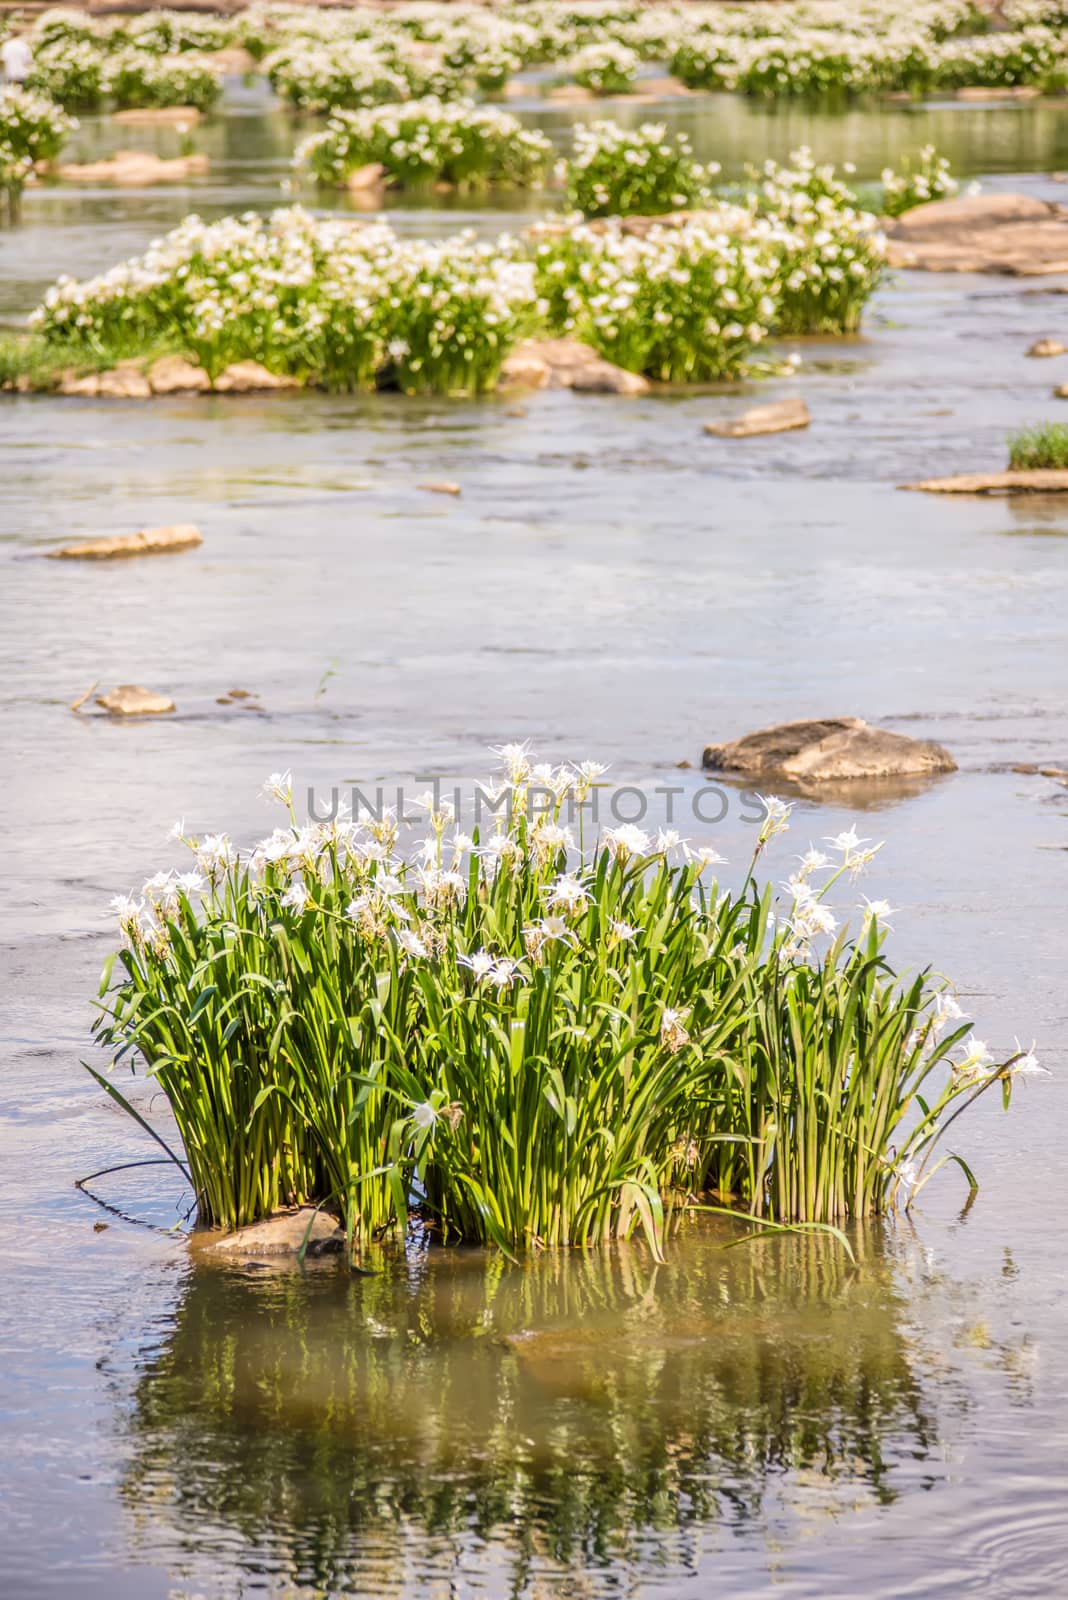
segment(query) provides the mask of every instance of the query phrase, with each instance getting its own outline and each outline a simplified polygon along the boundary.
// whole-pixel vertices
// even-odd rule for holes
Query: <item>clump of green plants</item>
[[[210,63],[191,53],[163,57],[148,50],[126,48],[107,58],[104,76],[105,91],[119,108],[187,106],[203,111],[211,110],[221,91],[221,76]]]
[[[1056,422],[1047,422],[1018,431],[1009,438],[1009,470],[1068,469],[1068,424]]]
[[[611,40],[587,44],[570,59],[569,67],[574,82],[600,96],[624,95],[632,92],[640,62],[637,52]]]
[[[58,156],[69,134],[77,125],[58,105],[44,96],[13,85],[0,89],[0,189],[10,217],[16,214],[24,187],[38,164],[50,162]]]
[[[342,185],[357,168],[380,163],[386,180],[408,186],[437,181],[467,187],[489,185],[539,186],[551,162],[552,145],[539,131],[525,129],[518,119],[502,111],[465,101],[445,102],[433,97],[394,105],[333,113],[324,129],[310,136],[296,149],[295,164],[310,171],[321,184]]]
[[[730,378],[748,371],[758,346],[766,337],[776,313],[777,257],[763,238],[749,236],[747,215],[727,211],[691,220],[678,228],[655,224],[641,235],[625,231],[618,221],[544,229],[536,247],[537,283],[554,328],[586,341],[617,365],[662,381],[676,383]]]
[[[99,110],[104,98],[104,74],[106,57],[97,45],[75,37],[61,35],[52,43],[41,47],[35,52],[33,68],[27,83],[27,87],[50,98],[70,112],[91,112]]]
[[[953,197],[958,192],[960,183],[952,176],[950,164],[947,158],[939,154],[932,144],[923,147],[915,158],[904,158],[898,171],[891,168],[884,169],[881,175],[883,190],[882,210],[886,215],[895,217],[916,206]]]
[[[682,132],[669,139],[664,123],[645,123],[632,130],[606,120],[575,125],[572,151],[564,169],[568,205],[588,217],[635,214],[654,215],[693,205],[706,196],[708,180],[718,171],[718,166],[703,167],[694,160],[689,140]]]
[[[196,861],[189,872],[162,871],[115,904],[124,947],[105,967],[96,1037],[121,1060],[137,1056],[173,1111],[201,1222],[237,1226],[298,1200],[331,1206],[361,1243],[405,1224],[413,1205],[442,1236],[493,1243],[505,1250],[593,1245],[641,1231],[658,1257],[669,1212],[708,1193],[769,1224],[826,1224],[910,1204],[953,1152],[941,1140],[960,1114],[996,1084],[1008,1100],[1015,1077],[1042,1071],[1032,1052],[1018,1049],[999,1065],[967,1031],[954,998],[926,973],[901,980],[883,953],[888,905],[864,900],[857,933],[840,926],[832,904],[877,853],[851,829],[802,858],[778,905],[753,875],[766,846],[788,827],[790,806],[769,798],[741,889],[726,893],[712,876],[721,857],[629,824],[605,830],[588,851],[581,836],[585,804],[604,767],[535,765],[523,745],[502,746],[503,779],[491,792],[495,824],[463,835],[450,805],[431,793],[418,802],[428,831],[413,853],[398,850],[400,819],[384,810],[299,824],[288,774],[273,775],[264,788],[288,808],[287,822],[245,853],[223,835],[186,839]],[[140,1119],[113,1079],[90,1068],[101,1084]]]

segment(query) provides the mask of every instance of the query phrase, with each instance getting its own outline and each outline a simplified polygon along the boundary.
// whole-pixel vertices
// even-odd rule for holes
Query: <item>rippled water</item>
[[[806,394],[815,420],[808,432],[730,444],[700,430],[757,387],[622,400],[552,394],[464,404],[379,397],[221,398],[131,403],[4,397],[0,489],[0,724],[11,828],[4,864],[0,1110],[0,1592],[17,1600],[205,1595],[629,1595],[1052,1596],[1068,1589],[1064,1208],[1066,791],[1056,780],[1012,772],[1015,762],[1068,767],[1068,509],[1055,500],[959,501],[902,494],[894,485],[931,473],[1000,465],[1009,429],[1056,413],[1060,364],[1023,359],[1035,336],[1064,333],[1067,302],[1048,283],[900,275],[876,299],[862,340],[803,342],[803,377],[758,392]],[[980,1114],[966,1144],[984,1185],[972,1209],[948,1174],[911,1225],[857,1231],[855,1269],[827,1243],[786,1240],[726,1253],[718,1224],[689,1223],[658,1270],[639,1248],[509,1267],[478,1251],[421,1249],[375,1262],[372,1276],[206,1268],[170,1237],[95,1207],[73,1180],[152,1151],[80,1070],[96,976],[112,937],[100,907],[171,857],[165,831],[176,816],[253,838],[272,820],[255,793],[265,772],[292,764],[300,785],[481,773],[488,743],[529,735],[546,757],[599,756],[662,817],[672,786],[677,825],[742,862],[752,837],[737,795],[714,830],[692,819],[702,744],[793,714],[848,712],[946,741],[963,770],[934,785],[799,801],[779,860],[853,819],[887,843],[872,883],[898,907],[894,951],[952,972],[992,1045],[1033,1036],[1056,1077]],[[0,314],[20,315],[57,271],[96,271],[183,215],[276,203],[291,140],[289,126],[254,103],[204,130],[214,175],[190,190],[31,194],[21,230],[0,236]],[[953,107],[824,119],[715,101],[673,109],[728,172],[802,140],[873,175],[891,153],[933,137],[966,170],[1055,198],[1043,171],[1067,163],[1063,113],[1048,106]],[[55,540],[178,520],[198,522],[206,543],[181,557],[86,568],[38,559]],[[166,1228],[188,1204],[164,1167],[146,1167],[93,1185],[117,1211]],[[93,681],[146,683],[174,695],[176,716],[136,726],[66,709]],[[500,225],[501,212],[395,212],[404,228]],[[464,486],[459,500],[426,495],[417,484],[448,476]],[[85,153],[132,139],[96,126],[83,133]],[[233,686],[257,691],[256,710],[218,700]]]

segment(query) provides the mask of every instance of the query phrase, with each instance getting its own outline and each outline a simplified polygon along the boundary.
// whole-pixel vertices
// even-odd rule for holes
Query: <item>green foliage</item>
[[[553,148],[544,135],[524,128],[518,119],[491,107],[479,107],[469,101],[446,102],[432,98],[332,114],[325,129],[308,137],[296,150],[296,165],[308,168],[322,184],[342,184],[353,171],[372,163],[381,164],[388,181],[408,185],[441,181],[460,186],[538,186],[549,167]]]
[[[199,872],[156,874],[139,899],[115,903],[125,940],[118,982],[106,967],[97,1036],[121,1057],[138,1052],[175,1114],[202,1221],[237,1226],[297,1200],[329,1203],[364,1244],[405,1218],[414,1200],[444,1236],[494,1243],[505,1250],[600,1243],[641,1231],[656,1256],[663,1250],[665,1209],[707,1188],[773,1223],[821,1223],[884,1212],[922,1188],[947,1121],[995,1082],[1008,1094],[1014,1070],[1040,1070],[1023,1052],[998,1068],[976,1042],[945,1072],[965,1028],[944,1032],[960,1010],[923,975],[902,983],[883,957],[882,903],[869,903],[858,936],[839,931],[825,899],[836,883],[859,872],[875,853],[849,832],[833,843],[841,859],[820,889],[811,880],[824,858],[805,858],[781,916],[749,875],[736,895],[707,879],[716,853],[703,851],[672,864],[678,836],[651,838],[630,825],[606,831],[591,853],[576,852],[563,807],[586,799],[598,769],[532,768],[523,747],[505,746],[510,816],[482,840],[446,836],[452,812],[428,797],[430,831],[413,861],[398,858],[395,818],[296,826],[287,776],[268,780],[293,819],[242,859],[224,836],[191,841]],[[789,807],[769,800],[752,861],[787,824]]]
[[[646,123],[635,129],[626,129],[609,121],[575,125],[572,152],[566,167],[566,193],[568,206],[588,217],[660,214],[692,206],[707,195],[707,181],[719,168],[704,168],[694,161],[688,138],[680,133],[669,139],[664,124]]]
[[[1056,422],[1046,422],[1019,431],[1009,437],[1009,470],[1058,469],[1068,469],[1068,424]]]

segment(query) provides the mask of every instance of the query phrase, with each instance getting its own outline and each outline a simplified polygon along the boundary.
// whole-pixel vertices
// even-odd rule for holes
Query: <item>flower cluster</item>
[[[128,48],[116,52],[107,58],[103,76],[103,90],[119,108],[178,106],[187,106],[205,112],[215,104],[221,91],[221,75],[211,62],[191,53],[166,56],[136,48]]]
[[[623,95],[632,92],[640,61],[637,52],[622,44],[608,40],[587,45],[573,55],[569,63],[570,74],[576,83],[600,96]]]
[[[655,225],[641,234],[626,232],[617,219],[594,225],[578,223],[563,232],[546,228],[536,248],[538,286],[561,329],[587,341],[616,364],[664,381],[679,382],[726,379],[744,373],[775,320],[778,261],[766,238],[751,234],[746,213],[723,207],[672,227]]]
[[[551,160],[552,146],[542,133],[524,128],[517,118],[494,108],[477,106],[469,101],[443,102],[435,97],[401,104],[332,113],[325,129],[308,137],[297,149],[295,161],[323,183],[342,184],[357,169],[372,163],[382,164],[387,180],[402,184],[441,181],[461,186],[489,184],[535,186],[541,182]]]
[[[664,124],[646,123],[629,130],[607,120],[575,126],[571,156],[563,169],[569,206],[587,217],[634,214],[654,215],[693,205],[706,196],[707,182],[719,167],[701,167],[693,158],[689,141],[682,132],[669,139]]]
[[[881,1213],[913,1200],[946,1159],[935,1159],[943,1129],[981,1093],[1042,1072],[1033,1051],[1018,1047],[999,1063],[969,1031],[956,1000],[942,985],[896,979],[883,951],[890,906],[864,898],[853,937],[828,903],[869,865],[878,848],[849,829],[802,855],[777,906],[752,880],[762,849],[789,828],[791,806],[771,798],[739,892],[720,889],[715,850],[693,850],[670,829],[654,837],[633,823],[606,830],[589,852],[573,839],[563,808],[585,800],[601,766],[537,764],[524,744],[497,751],[504,771],[494,791],[508,803],[485,836],[458,833],[450,804],[430,793],[419,805],[430,826],[412,848],[400,848],[405,819],[385,809],[299,823],[289,774],[272,774],[264,793],[285,805],[287,820],[245,852],[223,833],[199,838],[174,830],[196,857],[190,871],[162,870],[113,904],[123,943],[117,982],[106,973],[97,1036],[121,1056],[138,1051],[174,1112],[202,1221],[238,1226],[293,1201],[330,1204],[360,1244],[405,1221],[412,1195],[440,1232],[516,1249],[597,1243],[641,1229],[654,1255],[663,1252],[665,1206],[707,1189],[734,1195],[752,1216],[814,1223]]]
[[[31,327],[57,346],[104,348],[115,355],[140,355],[155,345],[177,347],[198,360],[213,376],[233,361],[254,358],[274,370],[334,388],[351,389],[380,382],[412,392],[471,393],[491,387],[511,346],[527,331],[536,312],[533,268],[506,238],[487,245],[466,234],[443,242],[398,239],[386,225],[361,226],[314,218],[299,208],[288,208],[266,219],[252,214],[208,224],[193,216],[139,257],[84,283],[62,278],[30,320]]]
[[[57,157],[69,133],[77,125],[59,106],[42,95],[14,86],[0,88],[0,188],[15,196],[19,194],[38,163],[49,162]]]
[[[959,191],[959,182],[952,176],[948,159],[939,155],[932,144],[922,148],[914,161],[906,158],[898,171],[888,168],[881,173],[883,189],[883,212],[889,216],[897,216],[915,206],[952,197]]]

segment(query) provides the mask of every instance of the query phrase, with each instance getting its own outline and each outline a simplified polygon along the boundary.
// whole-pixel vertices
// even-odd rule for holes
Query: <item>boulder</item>
[[[112,113],[112,120],[124,126],[172,126],[183,128],[192,126],[202,121],[202,113],[196,108],[187,106],[131,108]]]
[[[955,98],[965,101],[989,102],[998,101],[1023,101],[1038,98],[1042,92],[1037,85],[989,86],[976,85],[959,88],[955,92]]]
[[[1053,393],[1055,398],[1068,398],[1068,384],[1061,384],[1054,389]]]
[[[164,395],[178,393],[205,392],[211,388],[211,381],[208,372],[179,355],[169,355],[158,358],[147,370],[147,379],[153,395]]]
[[[382,188],[386,170],[382,162],[371,162],[360,166],[347,175],[343,184],[349,191],[359,193]]]
[[[1026,276],[1068,271],[1068,208],[1020,194],[983,194],[929,203],[912,208],[888,223],[888,262],[891,267],[934,271],[992,273]]]
[[[293,390],[301,387],[297,379],[287,375],[274,374],[254,360],[244,360],[228,366],[214,382],[214,390],[221,393],[248,393],[264,391]]]
[[[459,496],[462,492],[461,484],[451,481],[436,481],[419,484],[419,488],[424,491],[452,496]]]
[[[918,740],[874,727],[855,717],[796,721],[767,728],[725,744],[705,747],[701,765],[707,770],[730,772],[760,777],[776,775],[812,783],[955,772],[957,765],[946,749],[933,741]]]
[[[648,391],[649,383],[644,377],[624,370],[605,360],[590,346],[570,337],[523,341],[502,365],[501,382],[520,383],[524,372],[534,378],[533,387],[567,388],[586,393],[642,394]]]
[[[220,73],[245,77],[256,70],[256,61],[249,51],[240,46],[228,46],[215,51],[202,53],[199,59],[213,66]]]
[[[47,553],[50,559],[69,560],[102,560],[178,551],[199,545],[204,541],[198,528],[190,523],[141,530],[135,533],[105,537],[66,545]]]
[[[96,702],[113,716],[136,716],[166,714],[175,711],[175,703],[167,696],[137,685],[120,685],[116,689],[96,698]]]
[[[343,1249],[344,1233],[334,1215],[308,1207],[275,1213],[265,1220],[225,1233],[196,1233],[191,1237],[194,1247],[220,1257],[254,1259],[279,1256],[296,1256],[307,1241],[307,1254],[314,1256]]]
[[[746,437],[807,428],[811,420],[809,410],[803,399],[795,397],[753,408],[736,417],[705,424],[703,429],[707,434],[730,438]]]
[[[162,182],[181,181],[208,172],[209,158],[201,153],[167,160],[147,151],[121,150],[110,159],[84,164],[66,164],[58,166],[57,175],[62,180],[80,182],[109,182],[128,187],[145,187]]]
[[[152,392],[147,379],[136,362],[125,361],[108,371],[79,377],[72,373],[64,373],[58,386],[58,392],[62,395],[101,398],[148,398]]]
[[[643,97],[656,98],[665,98],[688,97],[696,93],[674,76],[658,76],[640,80]]]
[[[900,486],[905,489],[943,494],[974,494],[1005,495],[1060,492],[1068,492],[1068,469],[1026,469],[984,474],[967,474],[922,481]]]
[[[1040,358],[1054,357],[1065,354],[1066,346],[1056,339],[1046,337],[1035,341],[1026,353],[1029,357]]]

